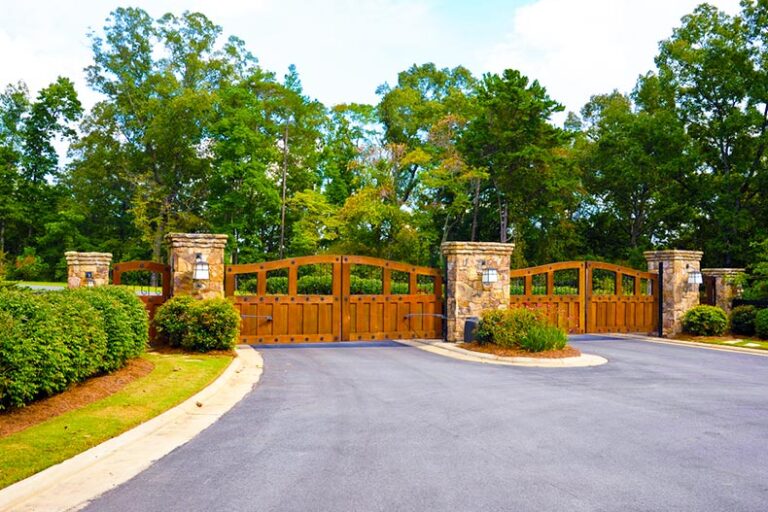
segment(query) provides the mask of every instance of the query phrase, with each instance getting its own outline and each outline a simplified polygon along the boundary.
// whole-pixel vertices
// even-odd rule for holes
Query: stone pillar
[[[738,285],[734,282],[734,278],[746,270],[742,268],[711,268],[707,269],[702,269],[702,274],[706,277],[713,277],[715,286],[715,305],[730,313],[732,306],[732,300],[740,295],[741,291]]]
[[[699,285],[688,283],[690,270],[700,271],[700,261],[703,255],[702,251],[676,250],[664,250],[660,251],[645,251],[644,255],[648,263],[648,272],[658,272],[659,263],[663,263],[663,287],[661,297],[663,308],[662,324],[664,336],[674,336],[682,331],[682,318],[687,310],[699,304]]]
[[[451,342],[463,341],[464,325],[468,317],[481,317],[483,311],[493,309],[508,309],[510,299],[510,280],[509,276],[511,255],[514,249],[514,244],[471,242],[449,242],[441,244],[441,252],[446,258],[447,277],[446,288],[447,340]],[[491,284],[482,284],[482,269],[496,269],[499,280]]]
[[[182,295],[190,295],[198,299],[203,299],[223,297],[224,293],[224,250],[227,240],[227,235],[215,234],[196,234],[170,233],[165,237],[169,244],[171,268],[171,296]],[[198,253],[209,266],[209,280],[193,280],[193,272]]]
[[[68,288],[76,288],[90,286],[100,286],[109,285],[109,271],[112,258],[112,253],[84,252],[77,252],[72,251],[64,253],[67,262],[68,276]]]

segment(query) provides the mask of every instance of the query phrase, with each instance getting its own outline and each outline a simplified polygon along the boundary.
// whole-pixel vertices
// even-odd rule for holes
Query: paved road
[[[330,347],[281,347],[264,349],[265,372],[259,387],[215,425],[132,480],[91,504],[88,510],[99,511],[587,511],[765,511],[768,506],[768,358],[636,341],[581,337],[575,343],[580,349],[608,357],[609,364],[594,368],[548,369],[495,366],[458,361],[395,344],[341,345]]]

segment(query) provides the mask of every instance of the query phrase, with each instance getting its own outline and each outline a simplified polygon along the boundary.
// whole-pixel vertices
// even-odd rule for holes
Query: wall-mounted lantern
[[[93,287],[95,286],[95,282],[93,276],[93,272],[85,272],[85,276],[86,286],[89,287]]]
[[[209,268],[209,264],[203,260],[203,256],[202,253],[197,253],[196,256],[193,272],[193,280],[198,281],[205,280],[209,280],[210,276]]]
[[[498,273],[497,269],[493,268],[485,268],[482,272],[482,284],[487,285],[492,284],[498,282]]]
[[[702,273],[698,270],[690,266],[690,264],[686,264],[686,269],[688,273],[688,284],[695,285],[699,285],[703,283],[703,277]]]

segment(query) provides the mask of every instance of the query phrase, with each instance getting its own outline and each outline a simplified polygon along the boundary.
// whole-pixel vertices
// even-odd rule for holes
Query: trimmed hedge
[[[731,333],[740,335],[751,336],[755,334],[755,317],[758,310],[754,306],[748,305],[743,306],[736,306],[731,312],[729,320],[729,324]]]
[[[695,335],[701,335],[718,336],[723,334],[726,330],[728,323],[727,315],[723,309],[716,306],[703,305],[699,305],[688,310],[683,317],[683,328],[684,332]]]
[[[140,354],[146,346],[148,339],[148,321],[144,306],[138,298],[130,292],[110,287],[38,293],[27,290],[0,290],[0,410],[24,405],[36,399],[62,391],[72,384],[104,371],[112,371],[123,366],[127,360]]]
[[[476,339],[480,344],[491,343],[507,348],[519,348],[531,352],[539,352],[549,350],[561,350],[567,343],[567,333],[559,327],[550,323],[538,312],[525,308],[516,308],[508,310],[493,310],[484,312],[475,334]]]
[[[755,334],[759,337],[763,339],[768,339],[768,309],[760,309],[755,316]]]
[[[225,299],[218,299],[196,300],[186,296],[175,297],[159,307],[155,315],[154,321],[159,335],[172,346],[181,347],[187,350],[202,352],[213,350],[229,350],[233,348],[239,333],[240,319],[239,313],[232,303]]]

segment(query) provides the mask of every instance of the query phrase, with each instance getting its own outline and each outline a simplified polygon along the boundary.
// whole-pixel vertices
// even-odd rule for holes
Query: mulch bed
[[[94,377],[73,386],[61,393],[35,402],[24,407],[0,412],[0,437],[4,437],[42,422],[71,410],[77,409],[115,393],[131,382],[148,374],[154,369],[154,363],[142,358],[138,358],[128,361],[125,367],[110,374]]]
[[[463,343],[459,345],[461,348],[472,351],[485,353],[505,357],[519,357],[548,359],[577,357],[581,355],[580,351],[572,346],[568,345],[561,350],[555,350],[539,352],[530,352],[520,349],[500,347],[494,344],[487,344],[481,345],[475,342],[471,343]]]

